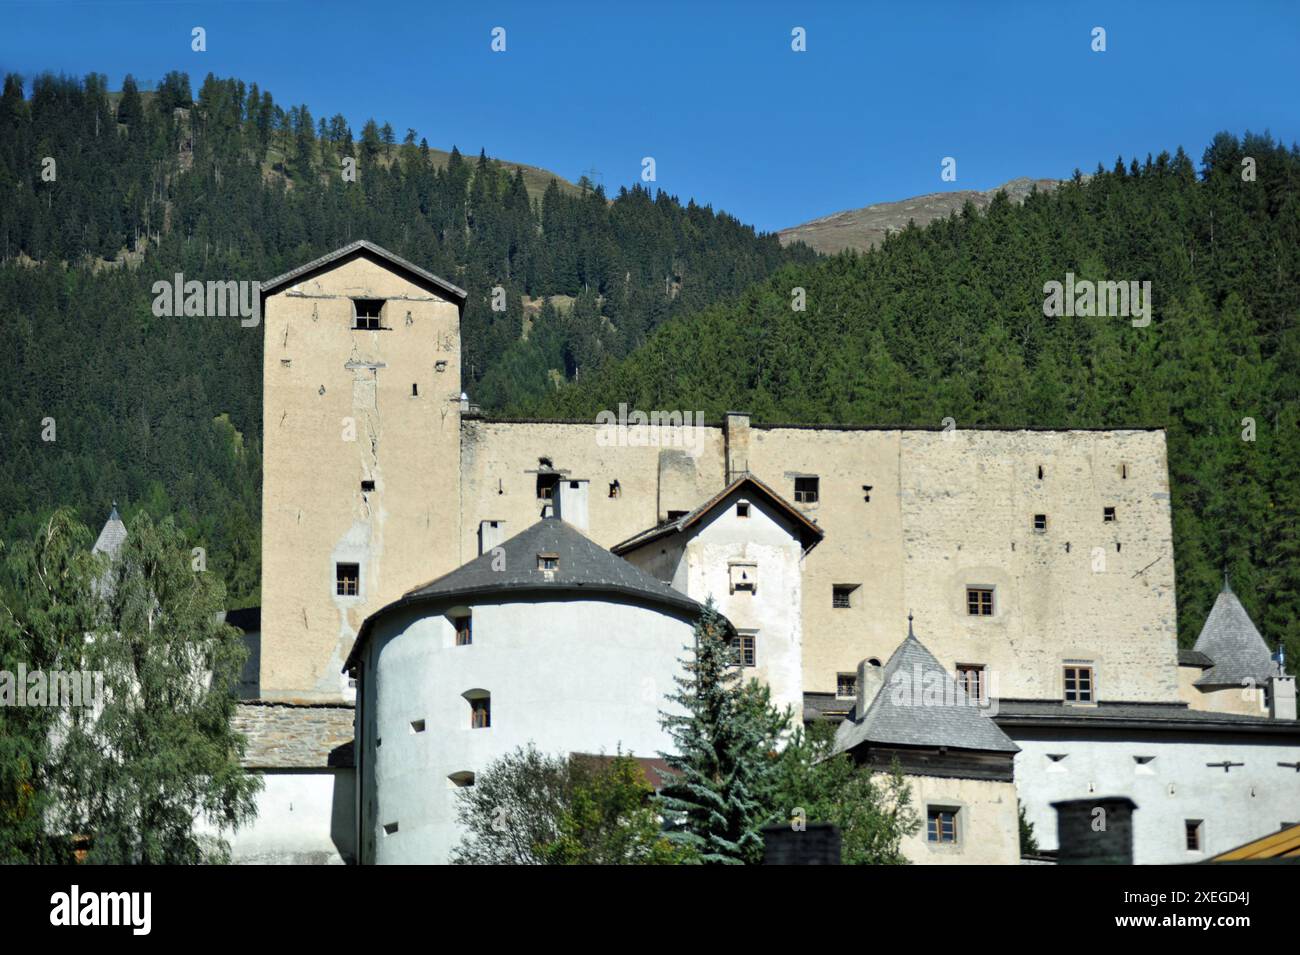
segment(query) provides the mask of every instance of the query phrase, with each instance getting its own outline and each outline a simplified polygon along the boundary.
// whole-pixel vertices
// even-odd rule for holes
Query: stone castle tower
[[[264,368],[261,695],[268,699],[338,699],[352,696],[341,666],[365,617],[413,587],[454,567],[454,546],[440,560],[439,541],[454,540],[459,526],[458,501],[461,375],[459,323],[466,292],[365,241],[351,244],[262,285]]]

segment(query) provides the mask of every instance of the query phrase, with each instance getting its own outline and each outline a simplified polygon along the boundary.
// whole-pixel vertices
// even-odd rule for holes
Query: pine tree
[[[763,846],[760,829],[773,815],[763,799],[770,790],[777,749],[791,717],[772,706],[768,689],[754,681],[744,684],[729,639],[730,627],[709,602],[694,629],[694,645],[684,663],[685,676],[674,678],[679,690],[666,698],[681,709],[661,712],[661,724],[676,744],[674,753],[660,753],[676,776],[660,793],[661,805],[673,825],[672,838],[697,854],[704,864],[748,864],[760,861]]]

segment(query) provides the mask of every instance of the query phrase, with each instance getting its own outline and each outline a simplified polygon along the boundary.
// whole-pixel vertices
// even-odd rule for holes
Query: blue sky
[[[1289,144],[1300,138],[1300,3],[1067,3],[684,3],[435,3],[277,0],[217,3],[150,0],[87,2],[0,0],[0,69],[8,72],[105,73],[115,89],[126,72],[154,81],[173,68],[188,72],[196,89],[208,72],[259,83],[283,106],[306,102],[315,117],[343,112],[357,132],[369,115],[427,137],[431,145],[537,164],[572,179],[594,167],[609,191],[638,180],[644,156],[655,157],[658,188],[723,209],[763,229],[777,229],[847,208],[953,188],[987,188],[1017,176],[1056,177],[1183,144],[1196,161],[1216,130],[1268,130]],[[941,160],[957,158],[957,182],[940,181]],[[207,31],[207,52],[190,50],[193,26]],[[807,52],[791,51],[791,29],[807,30]],[[1106,28],[1107,52],[1091,51],[1091,30]],[[491,52],[491,30],[506,28],[506,52]]]

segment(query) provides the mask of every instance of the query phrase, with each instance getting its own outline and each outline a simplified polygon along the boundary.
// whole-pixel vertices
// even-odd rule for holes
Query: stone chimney
[[[857,720],[863,719],[867,710],[883,686],[884,670],[882,666],[871,663],[865,659],[859,662],[857,670],[857,678],[855,716]]]
[[[1058,864],[1108,864],[1131,865],[1133,861],[1132,813],[1138,808],[1128,797],[1106,797],[1055,802],[1051,804],[1058,814]]]
[[[727,411],[724,417],[724,434],[726,469],[725,483],[729,484],[739,476],[749,470],[750,442],[750,416],[747,412]]]
[[[482,520],[479,527],[479,555],[488,552],[506,539],[506,522],[502,520]]]
[[[1297,720],[1296,677],[1287,675],[1279,674],[1270,678],[1268,685],[1268,693],[1270,717],[1279,720]]]
[[[588,512],[588,497],[589,481],[585,479],[572,479],[562,478],[556,488],[554,516],[564,521],[585,534],[588,530],[589,525]]]

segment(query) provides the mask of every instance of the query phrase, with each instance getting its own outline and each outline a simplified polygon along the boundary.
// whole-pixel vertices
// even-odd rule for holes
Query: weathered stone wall
[[[902,841],[902,853],[914,864],[958,864],[1011,865],[1019,863],[1018,810],[1016,787],[1010,782],[924,776],[905,776],[912,793],[912,807],[922,822],[919,831]],[[927,836],[927,808],[932,807],[957,808],[957,842],[953,844],[931,843]]]
[[[458,565],[450,542],[459,530],[458,474],[460,361],[458,305],[366,258],[357,258],[267,297],[265,303],[263,548],[261,693],[266,698],[340,699],[351,695],[341,668],[363,618],[411,588]],[[352,329],[352,298],[386,298],[382,331]],[[342,598],[335,593],[335,562],[360,563],[360,595]],[[363,494],[361,481],[374,480],[375,491]]]

